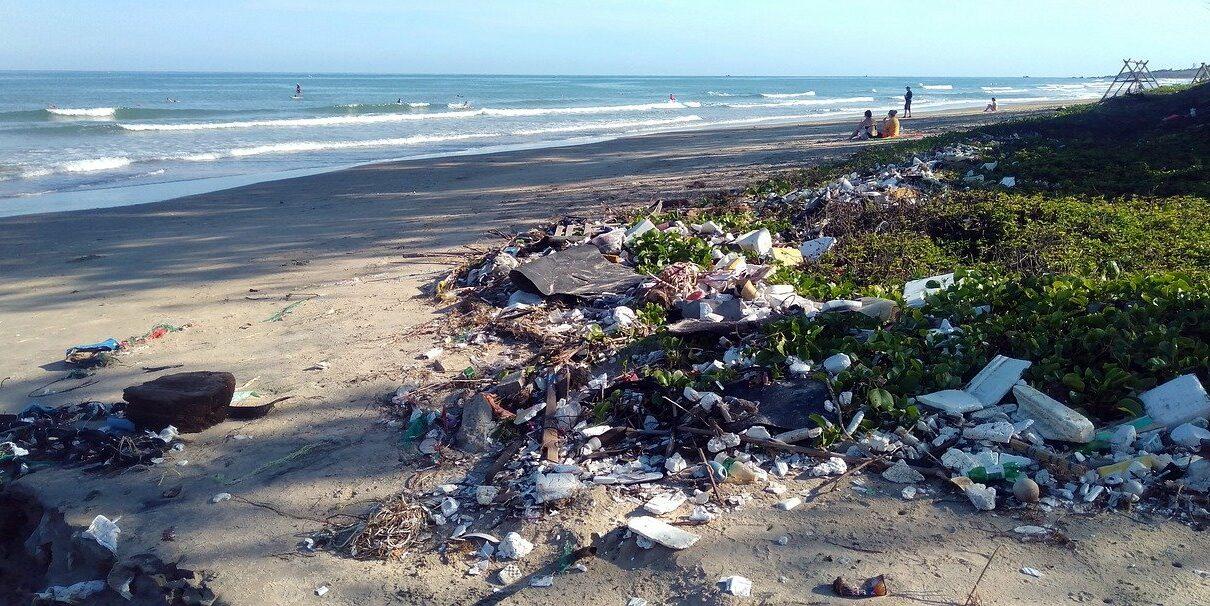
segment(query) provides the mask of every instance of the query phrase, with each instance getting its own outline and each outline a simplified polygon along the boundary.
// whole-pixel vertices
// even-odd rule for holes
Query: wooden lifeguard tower
[[[1203,62],[1196,73],[1194,75],[1191,83],[1194,84],[1210,81],[1210,64],[1205,63]]]
[[[1115,97],[1121,94],[1130,94],[1142,92],[1148,88],[1155,88],[1159,86],[1147,67],[1148,61],[1140,60],[1124,59],[1123,67],[1101,99],[1103,101],[1108,98]]]

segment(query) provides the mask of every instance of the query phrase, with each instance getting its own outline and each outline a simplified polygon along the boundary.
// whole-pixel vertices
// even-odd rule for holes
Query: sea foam
[[[101,107],[97,108],[48,108],[46,111],[50,114],[58,116],[75,117],[111,117],[116,113],[116,108],[110,107]]]
[[[795,98],[808,97],[812,97],[816,95],[815,91],[805,91],[807,92],[795,93],[761,93],[760,96],[768,98],[779,99]]]
[[[70,161],[47,167],[28,168],[21,173],[22,178],[35,178],[58,173],[74,173],[93,172],[118,169],[131,165],[133,161],[126,157],[102,157]]]
[[[216,160],[224,158],[235,158],[271,154],[285,154],[318,151],[348,149],[407,146],[420,144],[496,137],[501,136],[497,133],[477,133],[458,135],[421,135],[406,137],[359,140],[333,141],[299,141],[235,148],[219,152],[207,152],[167,158],[199,162]]]
[[[118,123],[122,129],[133,131],[180,131],[272,127],[340,126],[347,125],[386,123],[434,119],[466,118],[479,114],[474,111],[461,111],[457,112],[423,113],[418,114],[410,113],[405,114],[395,113],[313,118],[270,119],[222,122],[174,123]]]

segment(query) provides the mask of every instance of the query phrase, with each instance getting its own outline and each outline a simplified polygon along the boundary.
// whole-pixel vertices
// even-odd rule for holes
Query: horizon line
[[[301,76],[308,77],[318,75],[406,76],[510,77],[607,77],[630,78],[1019,78],[1090,78],[1111,77],[1111,74],[1053,75],[996,75],[992,74],[976,75],[915,74],[911,75],[898,74],[882,75],[869,74],[791,75],[731,74],[636,74],[602,73],[597,74],[519,73],[430,72],[326,71],[278,71],[256,70],[247,71],[196,69],[86,69],[64,68],[30,68],[26,69],[0,69],[0,73],[36,73],[40,72],[77,73],[182,74],[256,74]],[[1191,68],[1156,68],[1151,71],[1180,71]]]

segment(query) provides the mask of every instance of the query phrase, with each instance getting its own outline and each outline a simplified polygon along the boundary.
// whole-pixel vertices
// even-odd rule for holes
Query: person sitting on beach
[[[900,123],[897,114],[897,110],[890,110],[886,118],[881,121],[878,133],[878,138],[897,138],[900,134]]]
[[[871,110],[864,111],[864,118],[859,124],[857,128],[848,139],[850,140],[864,140],[877,136]]]
[[[984,112],[993,112],[998,111],[998,108],[996,98],[993,97],[990,102],[985,108]]]

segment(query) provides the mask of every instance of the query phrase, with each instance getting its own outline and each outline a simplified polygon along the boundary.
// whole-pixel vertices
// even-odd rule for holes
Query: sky
[[[1116,74],[1123,58],[1149,58],[1151,67],[1187,67],[1210,57],[1210,0],[951,0],[363,0],[356,2],[340,0],[0,0],[0,69],[136,70],[403,73],[675,75],[1066,76]]]

